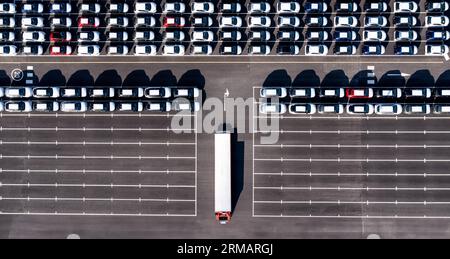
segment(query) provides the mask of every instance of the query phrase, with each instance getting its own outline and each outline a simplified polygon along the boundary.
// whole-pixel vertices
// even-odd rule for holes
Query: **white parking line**
[[[27,132],[34,131],[88,131],[140,131],[163,131],[168,132],[174,130],[169,127],[165,128],[119,128],[115,127],[103,128],[92,128],[88,127],[76,128],[68,128],[60,127],[42,128],[24,127],[19,128],[19,127],[16,128],[0,127],[0,132],[3,131],[29,131]],[[192,132],[196,129],[186,129],[182,129],[186,131],[192,131]]]
[[[96,216],[107,217],[111,216],[118,217],[167,217],[165,216],[174,217],[195,217],[195,214],[181,214],[161,213],[157,213],[153,214],[147,213],[135,213],[137,214],[129,213],[117,213],[113,212],[107,213],[99,213],[85,212],[75,213],[61,212],[55,211],[54,213],[34,212],[26,211],[28,212],[12,212],[0,211],[0,215],[17,215],[40,216],[90,216],[88,217]]]
[[[102,142],[94,142],[86,141],[76,142],[54,141],[6,141],[0,140],[0,145],[80,145],[84,146],[89,145],[105,145],[109,146],[120,145],[131,145],[142,146],[146,145],[167,146],[195,146],[196,144],[194,141],[193,143],[187,142],[169,142],[171,141],[163,142],[122,142],[118,141]]]
[[[175,199],[165,198],[167,199],[154,199],[140,198],[136,199],[120,198],[89,198],[85,197],[79,198],[74,198],[58,197],[56,196],[52,198],[36,197],[2,197],[2,200],[7,200],[16,201],[14,200],[23,201],[56,201],[54,202],[62,201],[60,202],[69,201],[76,201],[85,202],[94,201],[117,202],[163,202],[167,203],[174,202],[195,202],[195,200]]]
[[[399,186],[391,187],[340,187],[342,186],[333,187],[299,186],[284,186],[270,187],[266,186],[264,187],[255,187],[255,189],[268,190],[299,190],[318,191],[322,190],[333,191],[367,191],[365,192],[374,191],[419,191],[423,192],[430,191],[450,191],[450,188],[428,187],[397,187]]]
[[[450,216],[440,216],[428,215],[419,216],[397,215],[391,215],[387,216],[373,215],[365,214],[367,215],[311,215],[313,214],[305,215],[285,215],[287,214],[273,215],[268,214],[266,215],[260,214],[253,217],[268,218],[306,218],[329,219],[396,219],[394,220],[403,219],[433,219],[437,220],[439,219],[446,220],[450,219]]]
[[[399,172],[393,173],[371,173],[367,172],[361,173],[347,173],[343,172],[329,173],[312,173],[314,172],[296,173],[277,172],[269,173],[258,173],[258,172],[254,175],[269,176],[298,176],[319,177],[323,176],[346,177],[378,177],[376,176],[383,177],[397,177],[395,178],[404,177],[419,177],[423,178],[428,177],[450,177],[450,173],[441,174],[429,173],[397,173]]]
[[[0,154],[0,159],[17,159],[15,158],[22,159],[84,159],[82,160],[89,159],[105,159],[110,160],[119,159],[150,160],[195,160],[197,157],[186,157],[166,156],[159,156],[161,157],[153,156],[116,156],[112,155],[108,156],[95,156],[77,155],[79,156],[73,155],[69,156],[55,155],[50,156],[24,155],[6,155]]]
[[[405,145],[397,144],[385,145],[371,144],[359,145],[337,144],[297,144],[265,144],[267,145],[261,144],[256,144],[255,147],[262,148],[311,148],[309,149],[316,148],[359,148],[369,149],[372,148],[392,148],[396,149],[407,148],[419,148],[423,149],[430,148],[450,148],[450,145],[435,145],[431,144],[431,145],[426,144],[418,145]]]
[[[148,173],[163,174],[194,174],[197,172],[195,171],[171,170],[112,170],[114,169],[108,170],[102,170],[80,169],[10,169],[0,168],[0,173],[34,173],[32,174],[41,173],[56,173],[54,174],[63,173],[81,173],[85,174],[94,173],[117,174],[122,173],[135,173],[144,174]]]
[[[256,132],[265,134],[269,133],[292,134],[361,134],[365,135],[374,134],[419,134],[423,135],[428,134],[450,134],[450,131],[437,130],[379,130],[302,130],[298,131],[294,130],[260,130]]]
[[[313,200],[297,201],[275,200],[270,201],[255,201],[255,203],[262,204],[312,204],[336,204],[340,205],[351,204],[357,204],[369,206],[378,205],[425,205],[423,206],[432,205],[450,205],[450,202],[425,201],[368,201],[370,200],[364,201],[346,201],[342,200],[332,201],[325,201],[327,200],[322,201],[318,200],[314,201]]]
[[[173,188],[195,188],[195,186],[189,185],[172,185],[168,184],[160,185],[136,184],[132,185],[124,184],[112,184],[114,183],[108,184],[66,184],[58,183],[46,184],[20,183],[2,183],[3,188],[4,187],[50,187],[54,188],[75,187],[86,188],[91,187],[95,187],[118,188],[168,188],[166,189]]]
[[[392,162],[396,163],[403,162],[408,162],[413,163],[417,162],[422,163],[432,163],[443,162],[445,163],[450,162],[450,159],[425,159],[427,158],[419,159],[384,159],[362,158],[358,159],[340,158],[306,158],[302,159],[298,158],[299,159],[293,158],[286,158],[280,157],[282,158],[275,158],[271,159],[267,158],[256,158],[255,161],[265,161],[288,162],[307,162],[311,163],[316,162],[330,162],[334,163],[353,162],[359,163],[366,162],[364,163],[377,162]]]

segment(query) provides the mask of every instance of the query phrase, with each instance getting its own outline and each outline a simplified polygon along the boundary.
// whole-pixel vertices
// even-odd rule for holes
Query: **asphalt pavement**
[[[371,234],[379,234],[382,238],[419,237],[448,237],[448,220],[449,212],[446,156],[448,133],[435,133],[446,130],[448,117],[355,118],[346,117],[282,118],[279,129],[294,131],[280,134],[279,144],[300,145],[293,147],[262,147],[258,141],[260,134],[240,133],[235,140],[234,168],[236,172],[234,196],[235,208],[231,224],[223,226],[215,222],[213,207],[213,135],[203,133],[199,124],[196,133],[176,134],[167,131],[172,115],[151,116],[132,114],[128,116],[89,113],[72,116],[62,114],[32,115],[2,113],[1,118],[1,196],[0,236],[7,238],[64,238],[73,232],[84,238],[136,237],[144,238],[365,238]],[[5,59],[0,72],[1,85],[15,84],[8,75],[15,68],[25,69],[32,65],[38,84],[102,86],[172,85],[194,85],[203,89],[206,97],[223,98],[227,87],[231,98],[254,96],[254,87],[281,85],[324,85],[363,82],[367,66],[373,66],[376,77],[387,85],[391,82],[388,73],[400,72],[408,74],[402,81],[405,85],[421,80],[429,84],[440,86],[450,85],[449,64],[442,59],[326,59],[192,59],[188,58],[176,59],[67,59],[56,65],[48,58],[30,59]],[[294,204],[280,204],[280,200],[298,202]],[[244,121],[248,122],[253,117],[250,112]],[[281,156],[294,161],[280,161]],[[281,190],[281,186],[295,188]],[[7,215],[8,210],[16,215]]]

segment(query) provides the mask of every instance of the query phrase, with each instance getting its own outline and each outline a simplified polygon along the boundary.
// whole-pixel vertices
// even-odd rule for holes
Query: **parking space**
[[[61,88],[48,86],[60,85],[56,76],[38,78],[31,76],[34,85],[43,85],[33,88],[27,96],[15,97],[9,102],[8,89],[19,89],[19,87],[6,85],[4,101],[6,112],[8,103],[33,102],[33,113],[0,113],[0,199],[1,207],[0,214],[61,215],[111,215],[152,216],[195,216],[197,212],[197,150],[196,113],[177,114],[173,112],[160,110],[156,112],[137,110],[123,111],[114,113],[91,110],[97,103],[101,104],[106,102],[104,98],[96,100],[91,96],[73,96],[67,100],[74,102],[87,102],[89,109],[76,113],[58,113],[59,109],[43,112],[35,109],[35,103],[45,103],[61,100],[59,95],[36,99],[36,89],[47,89],[61,91],[69,89],[84,89],[87,93],[94,87],[94,83],[88,84],[85,76],[79,74],[71,77],[69,85],[76,85],[68,88],[64,82]],[[141,92],[141,96],[131,96],[127,103],[142,103],[143,94],[148,91],[128,80],[129,87],[112,88],[114,93],[124,89],[131,89],[135,92]],[[179,133],[172,126],[172,120],[175,116],[191,122],[192,127]],[[100,76],[101,86],[94,89],[110,89],[114,84],[107,83],[114,79],[110,77],[105,81]],[[117,94],[115,101],[117,105],[125,104]],[[26,83],[28,77],[14,84]],[[33,74],[31,66],[25,74]],[[155,103],[162,100],[155,98]],[[133,76],[134,81],[140,77]],[[167,101],[174,102],[170,97]]]
[[[270,131],[279,134],[279,139],[276,143],[266,144],[261,141],[261,136],[266,136],[268,132],[255,127],[253,150],[254,154],[253,215],[259,217],[322,217],[335,218],[339,217],[362,218],[450,218],[450,202],[448,198],[449,175],[447,171],[450,161],[447,156],[449,148],[448,116],[437,115],[417,116],[354,116],[353,115],[317,115],[310,116],[288,115],[278,117],[280,129]],[[258,98],[260,88],[254,88],[254,95]],[[257,122],[258,114],[254,114]]]
[[[277,1],[269,2],[248,0],[244,1],[230,1],[226,0],[177,2],[173,1],[139,1],[129,0],[121,1],[103,0],[99,2],[86,0],[56,2],[47,0],[43,1],[30,0],[22,1],[6,0],[3,5],[5,10],[0,13],[2,23],[0,27],[2,55],[82,55],[86,56],[107,55],[137,55],[141,56],[164,55],[357,55],[422,55],[441,56],[448,53],[448,44],[450,36],[448,30],[448,3],[440,0],[426,1],[376,1],[372,0],[354,1]]]
[[[185,216],[195,216],[196,212],[197,137],[195,131],[177,134],[171,131],[171,116],[166,115],[152,116],[114,116],[100,115],[93,116],[79,114],[68,116],[52,114],[33,114],[27,116],[11,114],[2,114],[0,130],[0,157],[1,161],[0,178],[1,214],[46,214],[79,215]]]

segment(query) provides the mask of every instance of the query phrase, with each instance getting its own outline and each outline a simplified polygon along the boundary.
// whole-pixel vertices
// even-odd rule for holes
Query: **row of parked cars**
[[[59,111],[66,112],[86,112],[90,111],[95,112],[111,112],[115,111],[128,112],[136,112],[149,111],[158,112],[181,111],[195,112],[200,110],[200,103],[196,101],[189,101],[185,100],[181,101],[176,100],[174,101],[162,101],[164,100],[142,102],[142,101],[93,101],[65,101],[61,102],[53,101],[36,101],[12,100],[10,101],[0,102],[0,111],[15,112],[55,112]]]
[[[311,88],[296,88],[274,87],[265,87],[260,90],[260,96],[263,98],[302,98],[306,99],[321,98],[333,98],[337,99],[341,98],[354,99],[388,98],[394,99],[398,99],[403,97],[408,98],[412,98],[429,99],[433,97],[438,98],[450,98],[450,88],[437,88],[433,90],[429,88],[414,87],[408,88],[370,88],[366,87],[362,88]]]
[[[310,115],[318,113],[321,114],[342,114],[345,112],[354,115],[370,115],[374,114],[381,115],[398,115],[403,113],[421,115],[429,114],[433,111],[435,114],[450,113],[450,104],[436,104],[432,105],[428,104],[403,104],[394,103],[372,104],[365,103],[357,104],[342,104],[338,103],[330,104],[296,103],[292,103],[288,105],[281,103],[262,103],[259,110],[261,114],[284,114],[288,112],[291,114],[306,114]]]
[[[134,88],[111,88],[107,87],[103,88],[92,88],[78,87],[74,88],[66,87],[62,88],[58,87],[8,87],[4,88],[0,88],[0,97],[11,99],[25,99],[32,98],[43,99],[66,98],[114,98],[133,99],[146,98],[159,99],[180,98],[193,99],[198,98],[200,94],[200,89],[193,87],[181,87],[177,88],[163,87],[150,87],[142,88],[138,87]]]

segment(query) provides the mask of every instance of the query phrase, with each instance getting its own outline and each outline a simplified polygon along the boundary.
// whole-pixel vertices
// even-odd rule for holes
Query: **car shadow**
[[[51,70],[42,76],[42,77],[39,81],[39,85],[42,86],[65,86],[67,82],[65,77],[62,73],[61,70]]]
[[[112,70],[107,70],[101,73],[97,78],[95,82],[95,86],[103,86],[114,87],[118,87],[122,86],[122,80],[121,76],[117,73],[117,70],[111,69]]]

